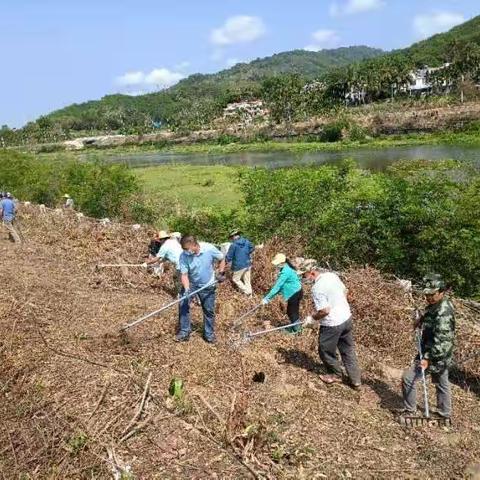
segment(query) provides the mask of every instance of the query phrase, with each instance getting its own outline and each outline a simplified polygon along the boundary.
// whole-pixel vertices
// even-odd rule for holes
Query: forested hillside
[[[441,86],[447,84],[454,98],[457,92],[470,89],[475,94],[480,74],[480,15],[446,33],[439,34],[404,49],[384,54],[381,50],[360,46],[314,52],[299,50],[281,53],[245,64],[241,64],[214,74],[194,74],[166,90],[135,97],[121,94],[104,96],[101,100],[72,105],[43,117],[14,133],[5,129],[0,131],[0,136],[6,144],[55,142],[83,134],[103,132],[108,133],[145,133],[161,127],[191,131],[207,127],[221,114],[224,107],[234,101],[256,98],[263,99],[272,113],[272,119],[277,122],[303,120],[344,104],[351,91],[362,95],[356,98],[357,103],[370,103],[400,96],[408,96],[408,87],[412,80],[412,71],[425,65],[439,66],[449,61],[451,67],[444,69],[430,80],[440,88],[429,93],[443,93]],[[305,85],[317,79],[316,88],[304,90]]]

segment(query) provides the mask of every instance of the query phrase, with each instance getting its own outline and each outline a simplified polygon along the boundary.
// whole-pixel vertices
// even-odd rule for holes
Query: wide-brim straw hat
[[[157,233],[157,238],[160,240],[170,238],[170,234],[165,231],[162,230]]]
[[[286,258],[285,254],[281,253],[277,253],[271,263],[275,266],[278,266],[284,263],[286,263]]]

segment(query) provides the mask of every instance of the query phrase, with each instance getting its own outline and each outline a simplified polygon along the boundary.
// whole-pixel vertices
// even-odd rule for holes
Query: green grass
[[[241,199],[240,189],[238,187],[238,181],[236,177],[241,167],[221,166],[164,165],[137,169],[133,170],[144,184],[146,192],[154,197],[171,205],[177,204],[190,209],[201,209],[209,207],[223,209],[236,206]]]

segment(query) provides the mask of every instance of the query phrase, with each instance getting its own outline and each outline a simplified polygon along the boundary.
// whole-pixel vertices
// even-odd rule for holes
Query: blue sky
[[[444,31],[456,24],[480,14],[479,0],[297,0],[293,2],[274,0],[135,0],[0,0],[0,42],[2,46],[0,78],[0,124],[18,127],[40,115],[73,103],[99,98],[108,93],[122,92],[134,94],[165,87],[192,73],[219,71],[238,61],[246,61],[280,52],[299,48],[318,49],[361,44],[388,49],[402,47],[436,32]]]

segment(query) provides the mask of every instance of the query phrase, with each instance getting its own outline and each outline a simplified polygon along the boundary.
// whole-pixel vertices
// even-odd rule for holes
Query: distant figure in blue
[[[252,266],[251,256],[255,249],[255,247],[252,242],[242,236],[242,232],[238,230],[233,230],[230,235],[231,244],[226,255],[226,262],[231,265],[232,273],[233,271],[232,281],[237,286],[240,291],[249,296],[252,296],[251,275],[251,264]]]
[[[7,230],[9,234],[9,238],[13,240],[16,243],[20,244],[21,240],[20,236],[16,229],[15,224],[17,210],[16,205],[11,194],[9,193],[1,193],[0,197],[0,218],[3,224]]]

